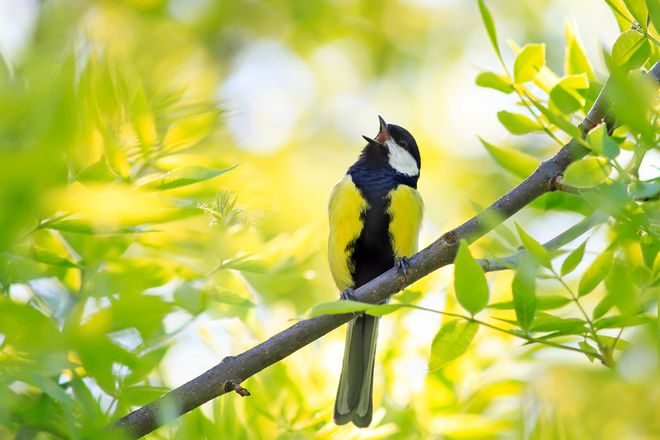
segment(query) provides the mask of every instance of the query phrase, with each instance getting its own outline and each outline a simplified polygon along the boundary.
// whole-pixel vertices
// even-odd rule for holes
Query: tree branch
[[[123,417],[106,427],[106,431],[120,432],[129,437],[141,437],[173,419],[233,389],[227,383],[239,384],[260,371],[284,358],[353,318],[352,314],[322,316],[301,321],[238,356],[225,358],[220,363],[204,373],[152,402]],[[392,268],[365,285],[355,290],[354,295],[359,302],[378,303],[432,272],[453,262],[461,238],[472,242],[486,234],[495,226],[491,220],[495,216],[503,221],[510,217],[542,194],[554,190],[553,182],[571,162],[585,155],[589,151],[580,145],[580,140],[573,138],[552,158],[544,162],[524,181],[496,201],[486,210],[454,229],[444,234],[429,246],[410,259],[411,266],[405,277]],[[607,82],[580,127],[584,134],[603,121],[608,106],[604,94],[608,87]],[[660,81],[660,63],[656,63],[651,72],[655,79]]]

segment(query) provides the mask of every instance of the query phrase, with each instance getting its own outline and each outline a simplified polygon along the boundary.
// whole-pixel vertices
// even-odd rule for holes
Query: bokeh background
[[[0,110],[0,236],[2,301],[0,308],[0,372],[0,438],[36,435],[40,438],[75,438],[80,417],[88,430],[101,425],[206,371],[227,355],[239,353],[301,319],[313,305],[338,297],[325,261],[327,195],[364,146],[360,135],[376,135],[379,116],[410,129],[420,146],[423,164],[419,188],[426,205],[421,246],[461,223],[521,180],[499,168],[476,137],[524,151],[540,159],[550,157],[558,145],[542,135],[512,136],[498,123],[497,110],[516,108],[516,97],[474,85],[479,71],[500,69],[483,26],[476,1],[456,0],[230,0],[0,1],[0,47],[5,62]],[[401,310],[382,319],[375,377],[375,417],[370,430],[334,426],[332,408],[342,358],[344,329],[335,331],[244,383],[253,396],[226,395],[152,434],[149,438],[495,438],[651,438],[659,430],[657,357],[645,348],[626,352],[616,373],[577,354],[527,347],[515,338],[482,329],[467,354],[440,371],[427,372],[431,342],[442,321],[438,314]],[[545,43],[548,67],[563,72],[566,27],[577,30],[599,81],[608,76],[601,52],[609,49],[621,30],[606,2],[599,0],[487,1],[496,23],[505,60],[510,66],[515,56],[505,41]],[[539,240],[544,242],[581,218],[577,213],[528,208],[514,218]],[[442,269],[410,288],[424,294],[418,304],[438,309],[453,308],[452,268]],[[489,274],[492,302],[510,299],[511,273]],[[472,247],[474,256],[505,255],[514,248],[488,237]],[[585,261],[605,246],[605,230],[593,231]],[[657,174],[652,160],[640,169],[650,178]],[[560,287],[548,282],[542,289],[551,294]],[[63,383],[74,384],[63,395]]]

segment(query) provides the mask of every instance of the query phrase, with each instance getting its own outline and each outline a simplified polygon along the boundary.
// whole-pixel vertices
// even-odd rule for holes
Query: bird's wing
[[[332,190],[329,202],[329,226],[330,232],[329,236],[328,251],[329,264],[334,281],[340,290],[353,287],[353,282],[351,274],[352,267],[350,246],[359,236],[363,227],[361,216],[368,206],[367,202],[353,182],[351,176],[347,174]]]
[[[422,199],[418,191],[410,186],[404,185],[399,185],[389,193],[390,203],[388,210],[391,218],[389,228],[394,253],[396,258],[405,257],[409,257],[417,252],[419,231],[420,229],[424,207]]]

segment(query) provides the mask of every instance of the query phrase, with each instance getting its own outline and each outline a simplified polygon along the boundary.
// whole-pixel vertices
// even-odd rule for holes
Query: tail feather
[[[366,315],[362,315],[349,323],[347,333],[342,370],[335,403],[334,416],[335,423],[341,425],[352,421],[357,427],[366,427],[371,423],[373,408],[372,404],[373,378],[378,327],[378,318]]]

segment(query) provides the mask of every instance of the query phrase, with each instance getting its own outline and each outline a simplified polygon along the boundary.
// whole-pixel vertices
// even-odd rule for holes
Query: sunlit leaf
[[[169,150],[178,151],[188,148],[198,143],[206,137],[212,129],[218,116],[216,112],[209,112],[191,116],[177,120],[170,126],[163,141],[163,145]]]
[[[490,12],[486,6],[484,0],[478,0],[478,4],[481,16],[489,38],[490,42],[498,57],[501,59],[501,56],[498,44],[497,35],[494,22],[492,16]]]
[[[606,158],[599,157],[588,156],[570,164],[566,170],[563,177],[563,183],[579,188],[592,187],[605,182],[609,176],[611,168]]]
[[[540,264],[547,268],[552,269],[551,260],[549,252],[538,242],[525,231],[516,222],[516,228],[524,247],[531,256]]]
[[[511,133],[517,135],[521,135],[536,132],[542,132],[543,128],[538,123],[526,116],[521,114],[508,112],[509,111],[499,111],[497,114],[498,119],[503,126]]]
[[[586,357],[592,362],[593,362],[596,357],[595,356],[598,352],[598,350],[586,341],[580,341],[578,344],[579,348],[583,351]]]
[[[522,178],[525,178],[535,171],[540,163],[537,159],[521,151],[513,149],[495,146],[481,138],[479,138],[481,142],[488,152],[499,165],[516,175]]]
[[[360,313],[365,311],[374,306],[373,304],[365,303],[356,301],[339,300],[335,301],[315,305],[310,311],[309,314],[313,317],[325,315],[353,313]]]
[[[536,310],[549,310],[556,309],[562,307],[570,302],[571,300],[565,296],[557,295],[546,295],[542,296],[537,296],[536,301]],[[515,309],[513,301],[505,301],[491,304],[487,307],[499,310],[511,310]]]
[[[514,79],[516,84],[520,84],[533,80],[545,64],[545,44],[526,44],[521,51],[516,57],[514,64]]]
[[[578,247],[571,252],[567,257],[562,264],[561,269],[561,276],[566,275],[572,272],[582,260],[584,253],[586,245],[586,240]]]
[[[235,166],[224,169],[212,169],[200,166],[188,166],[170,171],[159,178],[149,182],[144,185],[145,187],[160,190],[164,190],[176,188],[204,181],[216,177],[229,171],[235,168]]]
[[[612,59],[616,65],[625,67],[627,69],[635,69],[643,65],[650,55],[650,43],[643,35],[634,30],[627,30],[620,35],[614,44],[612,50]]]
[[[476,78],[475,83],[482,87],[494,89],[502,92],[508,94],[514,92],[512,85],[507,77],[493,72],[481,72]]]
[[[432,371],[442,368],[465,353],[469,347],[477,332],[478,328],[478,324],[471,322],[464,322],[453,320],[443,324],[439,331],[434,338],[431,349],[431,356],[429,362],[429,370]]]
[[[454,263],[454,285],[457,299],[463,308],[473,315],[485,308],[488,302],[488,287],[483,269],[475,260],[469,251],[467,242],[461,241]]]
[[[592,151],[602,156],[610,158],[614,158],[618,156],[620,150],[618,145],[608,134],[606,124],[601,123],[587,134],[587,142]]]
[[[645,0],[623,0],[628,10],[637,22],[641,27],[642,29],[646,29],[646,25],[647,21],[648,13]]]
[[[610,250],[606,250],[596,257],[596,258],[586,270],[580,280],[578,290],[578,295],[582,296],[587,294],[594,290],[597,285],[606,277],[609,272],[613,262],[614,251]]]
[[[581,41],[579,37],[577,29],[574,23],[566,22],[565,27],[566,49],[565,53],[564,70],[566,75],[582,74],[583,72],[591,81],[595,76],[592,67],[587,57]]]

